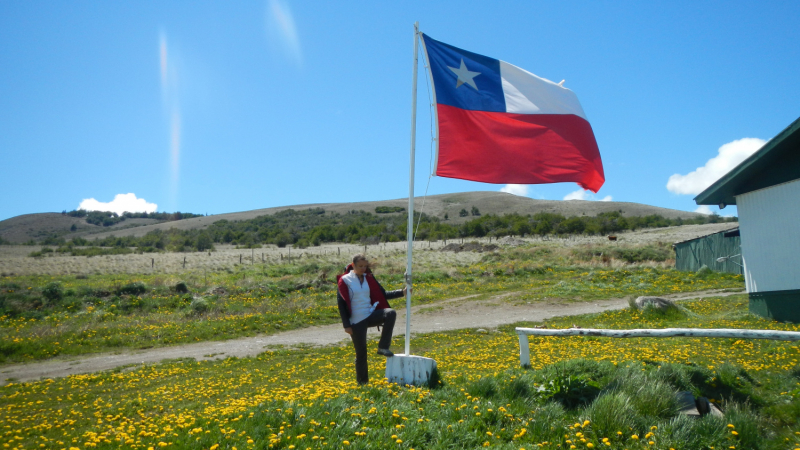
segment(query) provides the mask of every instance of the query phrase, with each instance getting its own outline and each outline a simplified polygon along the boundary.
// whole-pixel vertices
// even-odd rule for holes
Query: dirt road
[[[197,360],[222,359],[233,356],[240,357],[254,356],[274,346],[314,345],[319,346],[336,344],[348,339],[340,323],[299,329],[271,335],[262,335],[216,342],[208,342],[99,355],[63,358],[56,358],[48,361],[0,366],[0,386],[12,381],[21,382],[96,372],[126,366],[157,363],[165,359],[192,358]],[[489,299],[470,301],[469,296],[412,308],[412,333],[426,333],[468,328],[483,328],[488,329],[519,322],[538,322],[552,317],[577,315],[622,309],[628,306],[627,299],[614,299],[588,302],[560,303],[537,302],[519,305],[503,300],[514,293],[505,293]],[[677,300],[733,295],[741,292],[702,291],[693,293],[684,293],[664,296]],[[398,317],[395,327],[395,336],[405,335],[406,321],[405,309],[398,309]],[[378,332],[370,331],[371,336],[376,337]],[[402,351],[396,344],[395,350]]]

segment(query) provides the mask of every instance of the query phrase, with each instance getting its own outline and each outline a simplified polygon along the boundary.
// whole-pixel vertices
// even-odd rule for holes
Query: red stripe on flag
[[[585,189],[597,192],[605,181],[599,150],[590,124],[583,118],[573,115],[517,114],[466,110],[442,104],[437,105],[439,128],[439,149],[436,176],[448,177],[490,183],[535,184],[565,182],[575,182]]]

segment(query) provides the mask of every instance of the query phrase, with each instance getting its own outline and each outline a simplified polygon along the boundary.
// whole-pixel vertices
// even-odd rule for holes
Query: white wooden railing
[[[528,336],[594,336],[618,338],[653,337],[696,337],[719,338],[759,339],[794,341],[800,341],[800,332],[768,330],[733,329],[708,329],[686,328],[648,329],[631,329],[625,330],[573,328],[567,329],[547,329],[523,328],[517,327],[516,332],[519,338],[520,348],[520,365],[525,366],[530,365],[530,356]]]

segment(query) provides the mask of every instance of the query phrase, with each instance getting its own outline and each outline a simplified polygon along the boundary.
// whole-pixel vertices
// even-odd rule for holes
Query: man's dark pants
[[[357,383],[365,385],[368,381],[367,344],[367,329],[373,326],[382,325],[381,337],[378,346],[383,349],[389,349],[392,337],[393,329],[396,319],[396,312],[392,309],[376,309],[369,317],[356,324],[351,325],[352,331],[351,338],[355,348],[356,358],[355,362]]]

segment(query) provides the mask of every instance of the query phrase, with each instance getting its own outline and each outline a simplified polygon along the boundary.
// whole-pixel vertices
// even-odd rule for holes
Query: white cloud
[[[564,200],[577,200],[596,201],[597,199],[588,191],[582,189],[578,189],[577,191],[570,193],[564,196]],[[610,195],[607,195],[598,201],[605,202],[609,202],[614,199]]]
[[[504,192],[519,196],[527,196],[528,192],[528,186],[519,184],[508,184],[501,188],[499,192]]]
[[[574,200],[595,201],[597,200],[588,190],[579,189],[575,191],[568,194],[564,196],[563,200]],[[600,201],[608,202],[612,201],[612,195],[608,195],[599,200]]]
[[[767,142],[757,138],[744,138],[722,145],[718,150],[718,155],[708,160],[705,165],[685,175],[674,174],[670,177],[666,186],[669,191],[678,194],[699,194],[736,166],[763,146]]]
[[[564,200],[589,200],[589,194],[586,193],[589,192],[582,189],[580,189],[566,195],[563,199]]]
[[[700,205],[694,212],[707,215],[711,215],[712,211],[708,205]]]
[[[296,26],[289,5],[280,0],[269,0],[267,11],[267,30],[269,34],[270,42],[275,46],[280,48],[292,59],[298,64],[298,66],[302,64],[302,52]]]
[[[107,211],[114,212],[120,215],[124,212],[157,212],[157,204],[153,203],[148,203],[144,198],[137,198],[133,192],[127,194],[117,194],[111,202],[105,203],[99,201],[93,198],[82,200],[78,208],[90,211]]]

